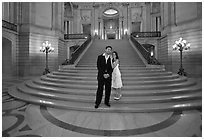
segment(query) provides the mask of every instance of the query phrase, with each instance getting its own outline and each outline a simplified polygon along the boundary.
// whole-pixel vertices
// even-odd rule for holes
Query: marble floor
[[[88,112],[69,110],[58,109],[42,106],[31,104],[21,101],[15,99],[8,94],[8,88],[14,85],[16,85],[26,80],[32,79],[34,77],[18,78],[4,78],[3,76],[2,83],[2,136],[5,137],[93,137],[97,136],[102,137],[102,136],[119,137],[123,136],[128,137],[202,137],[202,109],[187,111],[164,112],[154,113],[114,113],[92,112]],[[102,106],[104,109],[108,109],[108,107]]]

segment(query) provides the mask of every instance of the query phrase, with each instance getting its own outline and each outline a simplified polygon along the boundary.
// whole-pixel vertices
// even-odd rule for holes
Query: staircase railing
[[[157,31],[153,32],[134,32],[130,34],[137,38],[142,37],[142,38],[145,37],[161,37],[161,32],[159,31]]]
[[[17,32],[17,25],[4,20],[2,20],[2,27],[6,28],[13,31]]]
[[[65,40],[68,39],[85,39],[91,36],[88,34],[64,34],[64,38]]]
[[[155,46],[150,44],[142,44],[143,47],[150,52],[150,56],[149,60],[150,58],[149,64],[161,65],[161,63],[154,57],[154,52]],[[153,54],[151,54],[152,52]]]
[[[130,38],[133,43],[136,48],[137,46],[137,48],[146,60],[148,63],[149,64],[161,65],[161,63],[153,56],[151,56],[151,52],[149,51],[136,40],[132,34]]]
[[[71,58],[70,59],[66,59],[65,62],[62,63],[62,65],[67,65],[74,64],[74,63],[76,60],[88,45],[91,41],[91,36],[89,35],[88,34],[86,40],[87,38],[87,40],[73,52],[72,51]]]

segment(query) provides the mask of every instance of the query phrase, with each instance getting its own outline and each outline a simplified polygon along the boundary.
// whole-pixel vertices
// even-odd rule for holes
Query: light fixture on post
[[[98,30],[95,30],[94,33],[95,36],[99,35],[98,34]]]
[[[46,73],[50,73],[48,66],[48,53],[53,52],[54,52],[54,48],[52,47],[51,46],[51,42],[50,44],[47,40],[46,42],[42,44],[42,48],[41,46],[40,49],[41,52],[45,52],[46,54],[46,67],[44,73],[43,71],[43,75],[48,74]]]
[[[127,35],[128,30],[126,29],[124,29],[124,34]]]
[[[188,42],[185,40],[182,39],[184,38],[179,38],[179,40],[174,42],[176,43],[173,45],[173,50],[179,50],[180,52],[180,68],[178,73],[179,75],[183,75],[186,76],[187,75],[186,71],[185,73],[182,65],[182,54],[183,50],[187,50],[190,49],[190,43],[186,43]]]

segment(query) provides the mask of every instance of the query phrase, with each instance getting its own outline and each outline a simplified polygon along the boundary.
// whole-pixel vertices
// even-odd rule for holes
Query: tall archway
[[[2,37],[2,75],[5,76],[11,76],[12,74],[12,43],[9,39]]]
[[[98,30],[99,38],[102,39],[108,39],[105,37],[108,37],[118,39],[122,39],[124,34],[123,33],[124,27],[123,23],[124,19],[123,13],[123,9],[121,5],[122,4],[110,3],[109,4],[102,6],[99,12],[98,21]],[[117,31],[116,35],[114,36],[113,36],[110,34],[107,35],[105,24],[110,30],[110,26],[109,22],[113,22],[115,23],[114,25],[116,26],[115,31]],[[105,11],[111,11],[113,12],[112,16],[111,14],[106,14],[107,12]],[[113,26],[112,25],[112,30],[114,30]]]
[[[103,18],[103,33],[104,39],[119,39],[119,34],[120,36],[119,31],[119,11],[116,9],[112,7],[110,8],[105,9],[102,16]]]

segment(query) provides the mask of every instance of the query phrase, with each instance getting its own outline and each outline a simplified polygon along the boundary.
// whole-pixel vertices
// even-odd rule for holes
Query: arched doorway
[[[2,37],[2,76],[11,76],[12,74],[12,42],[6,38]]]
[[[103,13],[103,25],[104,23],[103,27],[104,31],[102,32],[104,32],[103,36],[104,34],[104,39],[119,39],[119,13],[116,9],[112,8],[108,8],[110,9],[106,9]]]

